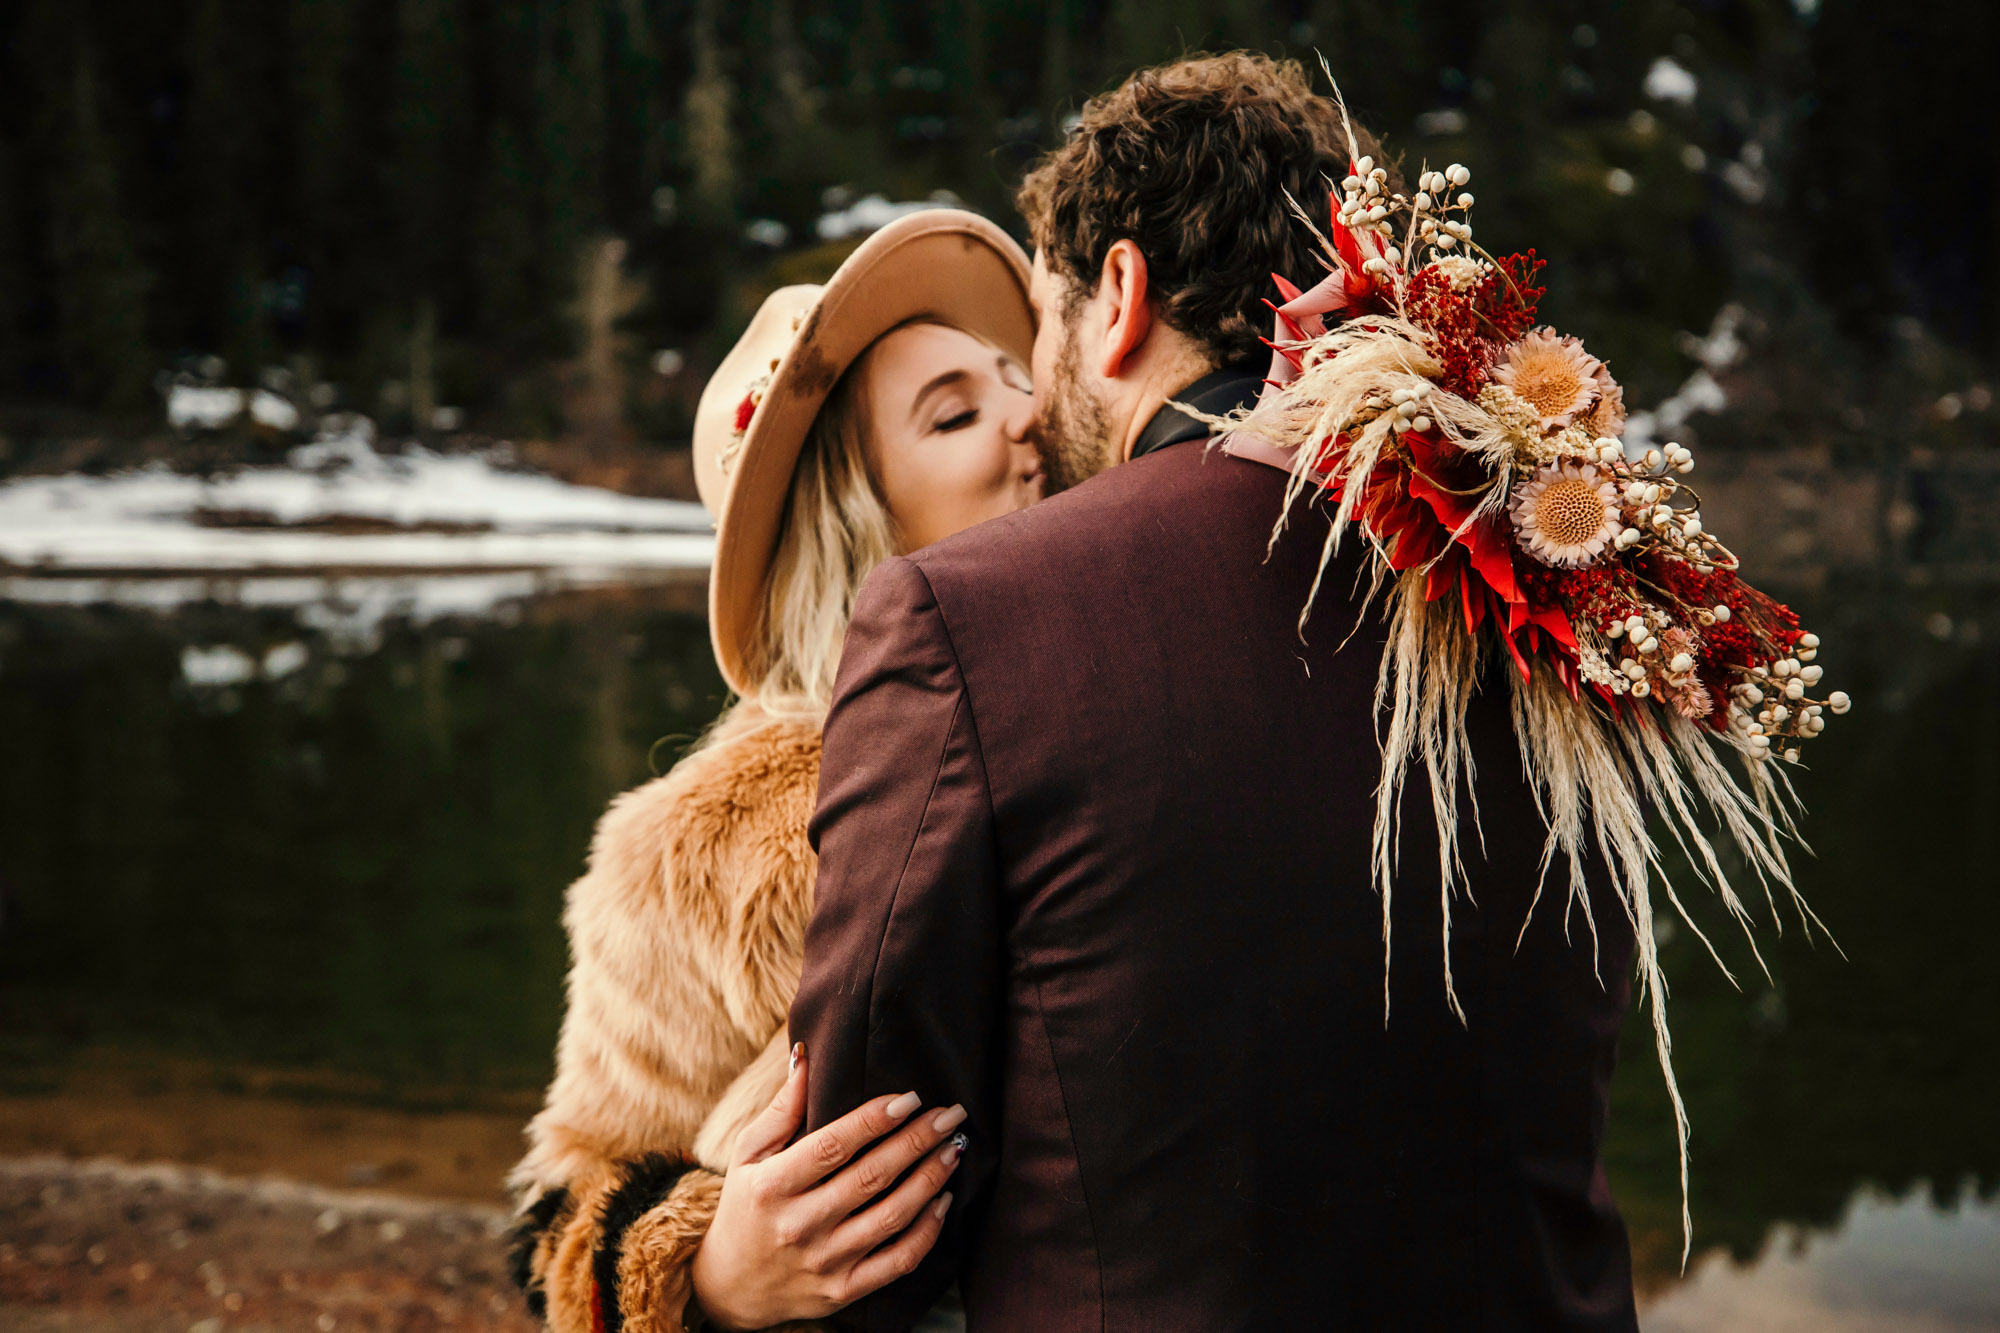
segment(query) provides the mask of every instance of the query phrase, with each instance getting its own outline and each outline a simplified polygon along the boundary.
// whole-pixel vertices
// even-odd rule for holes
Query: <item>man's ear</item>
[[[1112,244],[1101,267],[1098,296],[1110,306],[1098,371],[1104,379],[1118,379],[1131,358],[1145,342],[1151,331],[1153,315],[1148,299],[1148,270],[1145,256],[1133,241],[1124,238]]]

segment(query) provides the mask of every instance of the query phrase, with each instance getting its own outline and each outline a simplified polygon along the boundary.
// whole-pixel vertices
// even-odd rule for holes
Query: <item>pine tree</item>
[[[1079,78],[1077,0],[1047,0],[1041,60],[1041,73],[1036,113],[1048,121],[1051,131],[1059,130],[1063,119],[1079,106],[1084,92]],[[1045,138],[1052,142],[1055,135],[1051,132]]]
[[[79,34],[64,106],[60,107],[58,149],[48,191],[48,247],[55,297],[58,359],[76,399],[126,412],[143,406],[153,367],[146,336],[145,301],[150,279],[138,259],[121,207],[116,146],[101,120],[100,93],[93,57],[85,39]]]
[[[464,281],[462,212],[475,184],[469,52],[460,0],[397,0],[397,103],[393,118],[395,154],[391,167],[399,207],[400,255],[411,328],[410,390],[413,415],[419,429],[428,429],[437,398],[435,349],[441,310],[455,312]]]
[[[796,130],[809,126],[816,108],[816,100],[809,85],[807,57],[800,40],[793,0],[763,0],[762,10],[766,77],[763,85],[774,102],[774,119]]]
[[[900,59],[891,0],[859,0],[849,39],[847,63],[850,93],[865,98],[877,96],[889,86],[889,74]]]
[[[552,241],[573,251],[578,238],[601,222],[602,200],[601,149],[608,114],[604,98],[604,25],[599,0],[549,0],[543,5],[535,87]],[[567,252],[561,262],[567,265],[575,256]]]
[[[535,222],[536,192],[533,169],[521,135],[503,117],[492,126],[486,151],[484,176],[474,200],[474,223],[470,236],[474,288],[476,293],[475,326],[481,330],[488,346],[497,349],[510,365],[520,355],[538,349],[545,308],[537,256],[538,238]]]
[[[962,169],[984,166],[973,154],[991,143],[995,113],[991,90],[987,33],[987,6],[979,0],[957,0],[936,9],[938,28],[936,45],[953,113],[955,140],[960,146],[958,166]]]
[[[735,218],[736,168],[731,116],[734,98],[718,28],[720,0],[695,0],[689,39],[694,70],[684,99],[685,143],[692,177],[691,212],[698,225],[727,228]]]
[[[348,316],[356,291],[347,271],[362,223],[357,204],[366,173],[357,168],[349,88],[357,53],[355,0],[291,0],[285,29],[291,132],[286,138],[296,166],[297,195],[291,206],[309,279],[307,340],[322,355],[342,341],[353,321]]]
[[[741,43],[744,69],[743,144],[739,157],[749,178],[742,202],[761,216],[778,218],[800,235],[817,215],[820,190],[837,181],[842,147],[820,120],[821,96],[811,83],[809,59],[799,35],[795,0],[744,0],[739,31],[757,36],[753,43]]]
[[[20,171],[12,145],[0,136],[0,395],[14,393],[20,388],[27,347],[25,324],[28,300],[25,245],[21,213]]]
[[[262,47],[268,13],[254,0],[198,0],[187,38],[189,81],[187,120],[181,147],[186,165],[181,213],[188,262],[170,290],[169,301],[192,316],[192,339],[223,352],[239,375],[254,375],[269,354],[270,344],[261,306],[267,220],[261,197],[276,166],[265,136],[273,127],[273,106],[267,101],[270,52]]]
[[[440,295],[448,284],[444,274],[456,249],[453,220],[471,183],[464,176],[473,163],[475,146],[468,45],[460,0],[397,0],[396,108],[393,117],[395,156],[392,166],[402,224],[402,245],[413,266],[411,276],[418,286]]]
[[[609,86],[610,118],[607,141],[607,208],[620,227],[641,227],[652,213],[652,192],[665,181],[672,152],[670,83],[661,36],[646,0],[618,0],[609,42],[611,74]]]
[[[542,260],[547,278],[545,293],[553,316],[568,309],[576,291],[576,271],[586,238],[603,223],[602,145],[608,116],[604,98],[604,26],[600,0],[544,0],[541,9],[534,79],[538,149]]]

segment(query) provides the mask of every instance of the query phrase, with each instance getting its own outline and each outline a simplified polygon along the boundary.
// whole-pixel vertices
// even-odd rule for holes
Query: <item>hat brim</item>
[[[814,420],[843,373],[880,336],[908,320],[927,316],[984,337],[1028,364],[1035,335],[1028,258],[1017,243],[992,222],[967,211],[940,208],[907,215],[872,235],[839,267],[772,375],[735,460],[720,515],[710,586],[710,629],[716,660],[729,687],[744,696],[756,688],[745,667],[763,619],[765,586],[796,465]]]

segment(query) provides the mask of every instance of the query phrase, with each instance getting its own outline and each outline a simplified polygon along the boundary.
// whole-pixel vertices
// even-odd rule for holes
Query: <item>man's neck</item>
[[[1135,445],[1160,409],[1190,385],[1216,368],[1215,363],[1190,351],[1186,355],[1162,359],[1161,367],[1146,374],[1133,400],[1133,407],[1115,458],[1120,464],[1131,460]]]

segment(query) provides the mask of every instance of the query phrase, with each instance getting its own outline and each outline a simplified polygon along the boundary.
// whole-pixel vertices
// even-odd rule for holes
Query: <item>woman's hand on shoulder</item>
[[[958,1163],[964,1140],[954,1132],[966,1117],[962,1106],[916,1115],[920,1100],[915,1092],[877,1098],[788,1147],[784,1146],[803,1122],[808,1073],[804,1047],[795,1046],[790,1076],[770,1106],[739,1135],[714,1219],[693,1261],[694,1296],[712,1324],[725,1329],[760,1329],[792,1320],[821,1318],[912,1271],[936,1241],[952,1196],[940,1192]]]

